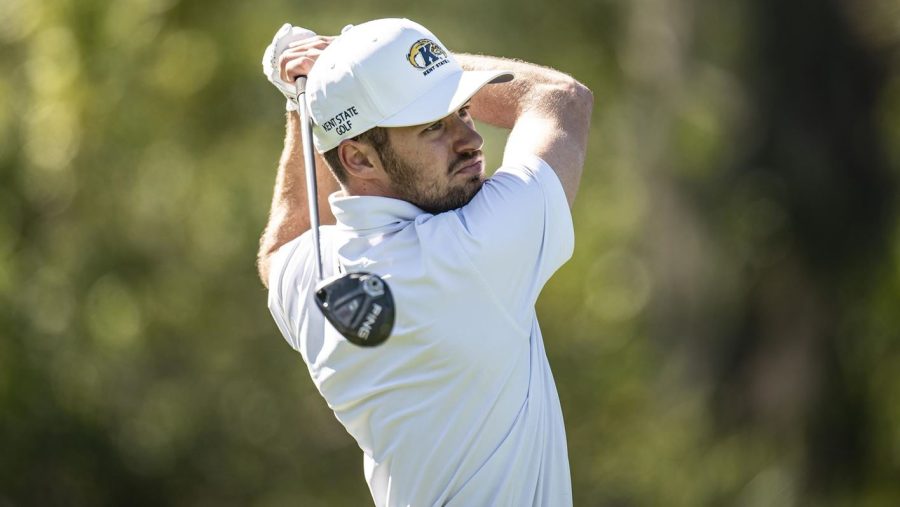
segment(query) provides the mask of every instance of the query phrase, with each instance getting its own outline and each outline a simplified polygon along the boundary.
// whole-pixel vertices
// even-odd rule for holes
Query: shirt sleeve
[[[534,155],[522,155],[504,160],[504,165],[486,182],[481,190],[470,203],[454,212],[458,222],[460,240],[463,250],[482,278],[501,300],[509,302],[513,308],[526,307],[530,312],[542,288],[556,270],[571,257],[574,249],[574,229],[566,196],[558,177],[547,163]]]
[[[302,236],[287,243],[281,247],[270,257],[268,306],[275,323],[290,346],[296,350],[300,351],[300,346],[298,338],[297,325],[296,290],[292,290],[298,276],[302,274],[302,263],[296,253],[301,244]]]

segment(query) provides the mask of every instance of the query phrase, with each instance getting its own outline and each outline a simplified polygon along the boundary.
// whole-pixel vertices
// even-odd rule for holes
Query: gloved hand
[[[283,80],[280,76],[279,59],[284,51],[288,49],[289,45],[294,42],[316,37],[315,33],[310,30],[285,23],[276,33],[271,44],[265,50],[262,61],[263,71],[267,78],[287,99],[286,110],[295,112],[298,108],[297,103],[297,92],[294,83],[289,83]]]

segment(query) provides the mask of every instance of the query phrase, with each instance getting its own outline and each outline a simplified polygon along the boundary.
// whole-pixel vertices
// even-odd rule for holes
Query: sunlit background
[[[260,56],[277,28],[286,20],[331,35],[347,24],[388,16],[406,16],[431,28],[451,50],[520,58],[566,71],[591,87],[596,100],[588,159],[575,210],[576,254],[543,291],[538,310],[566,419],[575,503],[580,506],[900,506],[900,232],[897,203],[900,174],[900,4],[893,0],[611,0],[406,2],[328,2],[169,0],[0,0],[0,506],[107,505],[351,506],[372,504],[363,479],[361,453],[320,399],[299,356],[283,341],[269,316],[254,264],[284,133],[283,99],[261,75]],[[489,162],[498,163],[505,133],[486,127]]]

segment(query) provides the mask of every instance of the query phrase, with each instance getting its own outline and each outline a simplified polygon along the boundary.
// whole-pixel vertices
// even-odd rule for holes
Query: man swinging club
[[[348,27],[337,37],[318,36],[306,29],[284,25],[266,51],[262,65],[269,80],[288,97],[287,134],[267,227],[261,239],[258,266],[263,283],[269,287],[269,309],[286,340],[301,355],[319,392],[364,453],[364,475],[376,506],[572,505],[572,495],[563,419],[534,306],[543,285],[573,253],[574,239],[570,208],[577,192],[585,154],[593,100],[590,90],[566,74],[532,64],[499,58],[452,53],[425,27],[405,19],[382,19]],[[501,167],[487,180],[484,175],[483,142],[473,120],[510,129]],[[376,322],[363,311],[390,303],[392,322],[379,344],[351,337],[369,317],[368,339]],[[304,108],[312,120],[312,140],[302,144]],[[312,165],[317,175],[304,182],[304,170]],[[313,184],[318,180],[323,188],[317,201]],[[328,225],[318,228],[318,213]],[[321,274],[316,254],[321,248]]]

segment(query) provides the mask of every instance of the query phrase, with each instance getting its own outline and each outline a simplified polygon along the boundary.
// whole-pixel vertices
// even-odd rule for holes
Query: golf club
[[[306,176],[308,202],[317,271],[317,282],[314,299],[325,317],[348,341],[359,346],[370,347],[379,345],[388,339],[392,331],[395,317],[394,299],[387,283],[377,275],[367,272],[339,273],[324,280],[319,231],[319,220],[315,161],[312,143],[312,124],[305,98],[306,76],[300,76],[295,83],[297,94],[296,102],[301,116],[301,135]]]

